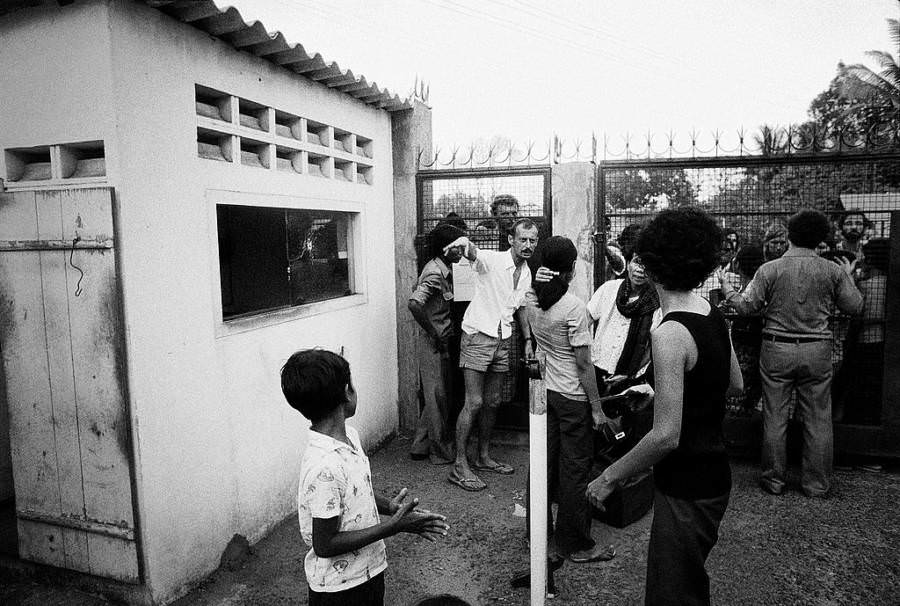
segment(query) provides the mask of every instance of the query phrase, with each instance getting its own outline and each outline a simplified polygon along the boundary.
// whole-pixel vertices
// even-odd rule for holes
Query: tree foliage
[[[840,82],[840,93],[854,103],[883,115],[888,115],[895,119],[900,115],[900,64],[890,52],[873,50],[866,53],[877,65],[875,69],[863,64],[856,64],[845,67]],[[900,19],[887,18],[889,35],[894,45],[893,49],[900,57]]]
[[[670,169],[660,170],[627,169],[615,172],[615,179],[606,182],[606,200],[611,207],[608,212],[633,211],[631,212],[653,212],[663,208],[690,205],[697,202],[697,188],[689,179],[685,169]]]

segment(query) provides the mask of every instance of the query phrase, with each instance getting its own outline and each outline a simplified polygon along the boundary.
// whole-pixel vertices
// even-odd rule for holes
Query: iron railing
[[[422,170],[538,166],[580,161],[597,163],[602,161],[623,160],[691,159],[729,157],[745,158],[764,157],[847,155],[881,153],[900,150],[900,121],[881,121],[865,127],[852,124],[828,128],[811,123],[775,127],[766,125],[752,129],[702,131],[695,129],[686,134],[679,134],[674,131],[659,134],[649,131],[640,135],[628,132],[620,136],[592,133],[589,139],[565,139],[555,135],[546,141],[515,144],[509,141],[473,143],[467,146],[436,147],[432,150],[418,150],[418,167]]]

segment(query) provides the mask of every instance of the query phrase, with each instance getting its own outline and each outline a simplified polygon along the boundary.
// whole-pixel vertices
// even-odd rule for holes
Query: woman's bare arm
[[[653,427],[632,449],[589,484],[587,492],[589,499],[595,506],[602,507],[602,503],[620,482],[649,468],[675,449],[679,445],[683,406],[684,376],[691,353],[696,357],[696,347],[690,334],[682,325],[675,322],[666,322],[652,332],[651,341],[653,352],[656,392],[654,407]]]
[[[592,415],[595,425],[599,425],[609,420],[604,413],[601,406],[599,390],[596,381],[596,375],[590,355],[590,347],[586,345],[574,347],[576,364],[580,381],[591,405]]]
[[[733,345],[730,345],[730,380],[728,389],[725,395],[732,396],[742,395],[744,387],[742,374]]]

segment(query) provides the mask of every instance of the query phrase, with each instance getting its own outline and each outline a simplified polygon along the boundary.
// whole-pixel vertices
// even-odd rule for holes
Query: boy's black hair
[[[640,233],[634,251],[640,258],[652,280],[668,290],[688,291],[696,287],[718,267],[723,238],[721,229],[710,216],[698,208],[687,206],[661,211]]]
[[[351,385],[350,368],[348,362],[341,356],[332,352],[320,349],[309,349],[294,352],[281,369],[281,383],[282,391],[289,405],[314,422],[321,420],[346,401],[346,388]]]
[[[792,215],[788,221],[788,239],[793,245],[804,248],[814,249],[824,240],[828,237],[830,230],[830,224],[826,215],[820,211],[813,209],[803,209]]]

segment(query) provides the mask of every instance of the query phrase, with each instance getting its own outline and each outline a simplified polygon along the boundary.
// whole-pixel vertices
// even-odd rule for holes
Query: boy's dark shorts
[[[382,572],[364,583],[347,590],[336,592],[316,592],[311,589],[309,591],[309,606],[383,606],[385,590],[384,573]]]
[[[509,356],[510,339],[501,339],[497,337],[491,337],[480,332],[470,334],[463,332],[461,339],[461,347],[459,367],[465,369],[470,369],[482,372],[507,373],[510,368]]]

